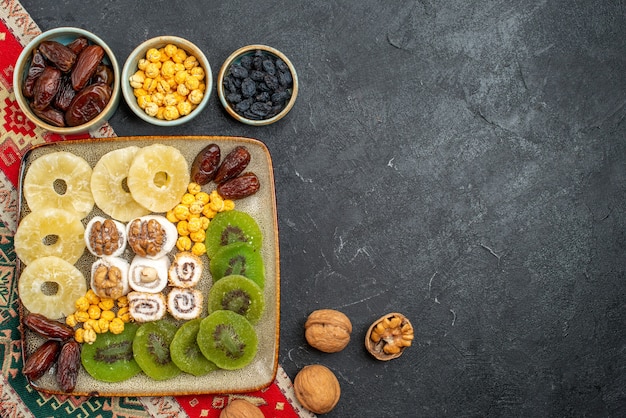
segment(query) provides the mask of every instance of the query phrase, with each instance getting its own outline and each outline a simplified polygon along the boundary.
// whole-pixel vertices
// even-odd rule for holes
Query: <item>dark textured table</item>
[[[237,123],[224,112],[214,92],[205,113],[180,128],[164,129],[141,122],[123,103],[110,122],[118,135],[240,135],[261,139],[270,149],[275,168],[280,233],[282,302],[280,362],[292,378],[306,364],[323,363],[339,377],[343,396],[331,416],[624,416],[626,412],[626,255],[626,72],[626,9],[623,1],[357,1],[203,2],[194,0],[131,2],[21,0],[42,30],[67,25],[90,29],[109,43],[122,64],[135,45],[147,38],[163,34],[179,35],[199,44],[212,64],[214,77],[228,54],[245,44],[264,43],[283,51],[297,67],[301,89],[296,105],[286,118],[271,126],[256,128]],[[363,348],[364,331],[375,318],[392,311],[405,313],[416,327],[415,343],[399,360],[376,362]],[[341,353],[323,354],[308,346],[302,334],[306,315],[319,307],[343,310],[355,325],[351,344]]]

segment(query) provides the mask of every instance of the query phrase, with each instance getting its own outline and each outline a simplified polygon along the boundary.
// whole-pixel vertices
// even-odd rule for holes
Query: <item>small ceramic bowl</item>
[[[64,135],[69,135],[81,133],[97,129],[108,121],[118,108],[120,97],[120,72],[118,63],[112,50],[103,40],[94,34],[83,29],[72,27],[60,27],[42,33],[33,39],[23,50],[19,56],[14,69],[13,81],[14,93],[19,106],[28,119],[38,126],[49,131]],[[96,44],[101,46],[105,52],[102,62],[110,67],[113,73],[113,81],[111,85],[112,92],[108,103],[98,115],[86,123],[80,125],[60,127],[51,124],[36,116],[30,106],[30,100],[23,95],[23,86],[30,68],[33,54],[42,41],[56,41],[66,45],[81,36],[86,37],[90,44]]]
[[[290,111],[294,104],[298,93],[298,78],[295,68],[289,59],[281,52],[274,48],[264,45],[248,45],[235,51],[226,59],[219,72],[217,80],[217,90],[219,98],[226,111],[235,119],[248,125],[259,126],[271,124],[281,119]],[[257,56],[261,57],[258,63],[254,63]],[[277,77],[265,79],[268,75]],[[271,64],[263,63],[271,60]]]
[[[158,36],[142,43],[131,52],[123,67],[121,88],[125,101],[134,113],[145,121],[158,126],[177,126],[190,121],[198,115],[207,105],[212,90],[212,74],[210,65],[208,60],[200,48],[188,40],[174,36]],[[130,80],[139,70],[139,66],[147,59],[145,54],[154,49],[164,52],[163,48],[169,45],[173,45],[177,48],[172,50],[182,49],[187,57],[192,56],[196,58],[198,66],[202,68],[203,76],[198,75],[194,76],[199,82],[199,88],[194,85],[172,81],[168,87],[163,84],[151,90],[143,88],[151,98],[147,100],[155,105],[148,105],[136,96],[135,89],[142,83],[142,77],[155,79],[150,71],[140,71],[139,79],[133,79],[134,88]],[[177,102],[171,102],[172,94],[179,88],[179,84],[185,84],[189,85],[186,103],[180,107],[183,112],[179,111],[180,95]],[[162,79],[164,73],[172,80],[177,77],[170,77],[173,66],[167,69],[161,65],[160,72],[156,77]],[[186,65],[175,55],[168,60],[178,67],[174,70],[176,73],[182,69],[175,63]],[[169,94],[164,102],[153,98],[154,93],[160,93],[164,97]],[[201,99],[197,100],[197,91],[193,94],[193,89],[202,91]],[[177,109],[166,109],[167,105],[176,107]],[[188,74],[192,74],[194,70],[187,69]],[[179,116],[173,119],[177,111]],[[192,108],[189,113],[185,113],[190,109],[190,103]],[[154,115],[156,109],[158,116]],[[182,86],[179,91],[183,91]]]

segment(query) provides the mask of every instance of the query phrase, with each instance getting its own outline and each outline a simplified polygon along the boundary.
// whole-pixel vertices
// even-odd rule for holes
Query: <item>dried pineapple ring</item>
[[[101,157],[94,167],[91,182],[91,187],[96,204],[100,209],[113,218],[122,222],[127,222],[135,218],[149,214],[149,210],[145,208],[135,201],[131,195],[124,187],[124,182],[127,177],[130,166],[133,160],[140,148],[136,146],[130,146],[111,151]]]
[[[22,303],[30,312],[39,313],[51,319],[57,319],[72,314],[74,310],[74,302],[87,291],[86,279],[80,271],[70,263],[58,257],[50,256],[40,258],[27,266],[23,271],[18,282],[18,292]],[[56,292],[44,292],[45,284],[56,283]]]
[[[78,156],[66,151],[60,151],[47,154],[34,160],[28,169],[24,178],[23,193],[31,211],[47,208],[59,208],[75,212],[79,215],[81,219],[87,216],[93,208],[94,202],[90,185],[90,181],[92,174],[92,169],[88,162]],[[65,186],[65,193],[59,193],[55,188],[60,184]]]
[[[77,214],[61,209],[51,208],[32,212],[21,220],[14,237],[14,243],[16,254],[24,264],[30,264],[39,258],[50,256],[56,256],[72,264],[76,263],[85,250],[84,234],[86,230]]]
[[[153,212],[164,213],[176,206],[186,191],[190,178],[190,171],[187,161],[180,151],[174,147],[161,144],[154,144],[145,147],[138,151],[129,169],[127,180],[128,187],[133,198],[141,205]]]

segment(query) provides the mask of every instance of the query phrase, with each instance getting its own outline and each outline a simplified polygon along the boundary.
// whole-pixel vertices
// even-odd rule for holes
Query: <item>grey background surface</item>
[[[258,128],[241,125],[226,114],[214,93],[204,114],[180,128],[164,129],[141,122],[123,103],[110,122],[118,135],[240,135],[260,139],[270,148],[275,170],[280,232],[282,304],[280,362],[292,379],[307,364],[322,363],[337,373],[343,396],[331,416],[624,416],[626,412],[626,254],[626,121],[626,7],[624,1],[474,1],[206,1],[20,1],[43,30],[66,25],[88,28],[109,43],[122,64],[134,47],[147,38],[168,33],[184,37],[200,46],[212,64],[214,77],[228,54],[245,44],[264,43],[283,51],[297,67],[301,90],[292,113],[272,126]],[[415,344],[398,359],[383,364],[364,351],[363,340],[368,325],[384,313],[404,312],[416,327]],[[341,353],[323,354],[308,346],[302,333],[307,314],[318,308],[338,308],[351,318],[354,328],[352,343]]]

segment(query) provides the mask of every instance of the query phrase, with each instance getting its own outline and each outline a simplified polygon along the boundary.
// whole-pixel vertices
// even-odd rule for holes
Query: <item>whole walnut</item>
[[[297,375],[294,380],[294,389],[295,395],[301,405],[310,411],[317,414],[324,414],[330,412],[336,405],[340,398],[341,391],[339,383],[333,372],[325,366],[318,364],[305,366]]]
[[[347,346],[350,340],[350,335],[352,331],[352,325],[350,319],[344,314],[336,310],[328,309],[322,309],[314,311],[310,314],[305,324],[305,337],[308,343],[313,347],[321,351],[329,353],[339,352]]]
[[[220,418],[264,418],[264,415],[258,407],[251,403],[243,399],[234,399],[222,410],[220,414]]]

